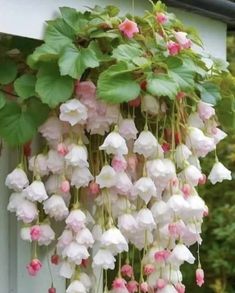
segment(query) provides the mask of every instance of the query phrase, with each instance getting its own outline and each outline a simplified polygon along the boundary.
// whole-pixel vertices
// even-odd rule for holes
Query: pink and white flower
[[[76,99],[71,99],[60,106],[60,120],[63,121],[67,122],[71,125],[73,126],[78,123],[80,124],[84,124],[85,123],[88,116],[87,112],[87,108],[81,102]]]
[[[23,169],[22,169],[18,167],[17,168],[13,170],[10,174],[8,174],[5,181],[5,185],[10,189],[12,189],[17,192],[19,192],[23,190],[23,189],[29,185],[29,182],[26,174]]]
[[[135,123],[133,119],[124,119],[120,122],[119,127],[119,132],[121,136],[127,140],[136,139],[136,138],[138,131],[135,125]]]
[[[42,181],[40,180],[34,180],[25,190],[25,194],[26,198],[34,202],[38,201],[39,202],[45,201],[48,197],[45,187]]]
[[[183,49],[188,49],[192,46],[192,42],[189,38],[188,40],[187,33],[185,32],[175,32],[174,34],[175,38],[180,45]]]
[[[121,155],[125,155],[128,153],[128,149],[124,138],[116,131],[112,131],[114,132],[109,133],[107,137],[105,138],[104,143],[98,148],[101,150],[105,150],[107,154]]]
[[[139,31],[137,24],[133,21],[130,20],[126,18],[125,21],[124,21],[119,25],[119,29],[126,37],[130,39],[133,38],[134,34],[138,33]]]
[[[68,214],[68,209],[63,199],[60,195],[52,195],[50,198],[43,202],[43,207],[46,214],[58,221],[64,219]]]
[[[78,209],[74,209],[76,210],[72,210],[66,219],[65,222],[66,223],[68,228],[72,229],[73,231],[77,233],[78,232],[82,229],[85,228],[86,219],[86,215],[80,210]]]
[[[88,161],[88,153],[86,147],[83,145],[71,145],[69,151],[66,155],[65,158],[65,160],[67,164],[72,166],[75,167],[77,166],[81,168],[88,167],[89,165],[87,159]]]
[[[200,101],[198,104],[198,111],[200,118],[204,121],[209,119],[213,116],[215,115],[215,110],[211,104],[204,102]]]

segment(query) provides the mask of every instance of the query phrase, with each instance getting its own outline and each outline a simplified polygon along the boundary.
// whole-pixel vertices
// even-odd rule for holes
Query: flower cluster
[[[218,159],[216,153],[216,145],[227,136],[220,128],[213,105],[204,101],[195,92],[188,90],[182,91],[180,86],[174,94],[174,99],[168,99],[167,88],[164,95],[153,94],[154,83],[150,80],[140,80],[141,94],[134,100],[121,104],[109,104],[100,99],[95,80],[92,75],[86,80],[77,80],[72,98],[60,104],[39,129],[40,134],[45,140],[45,147],[43,151],[29,158],[27,166],[23,162],[6,177],[6,184],[13,192],[9,198],[8,210],[16,213],[17,219],[22,222],[21,239],[32,243],[32,256],[27,268],[30,275],[35,276],[42,267],[38,251],[41,245],[47,246],[53,243],[54,251],[51,260],[52,264],[60,266],[59,276],[72,280],[66,290],[67,293],[89,293],[94,283],[101,284],[102,273],[104,269],[103,292],[120,293],[150,292],[165,293],[185,293],[181,268],[184,262],[191,264],[197,261],[188,248],[194,244],[201,245],[201,227],[204,217],[208,215],[208,207],[197,191],[197,187],[209,181],[213,184],[231,179],[231,173]],[[159,30],[157,38],[168,39],[163,50],[171,62],[182,62],[174,56],[191,50],[192,41],[188,38],[186,32],[174,31],[166,38],[164,28],[170,21],[170,16],[163,11],[158,11],[153,17]],[[137,23],[127,18],[116,26],[122,38],[129,40],[139,36],[140,30]],[[207,177],[204,173],[200,163],[207,155],[215,151],[215,163]],[[197,286],[203,286],[204,276],[198,252],[198,268],[195,273]],[[62,231],[57,235],[52,226],[59,221]],[[110,283],[108,270],[115,270],[115,278]],[[155,67],[155,73],[161,75],[161,68]],[[53,283],[48,292],[56,292]]]

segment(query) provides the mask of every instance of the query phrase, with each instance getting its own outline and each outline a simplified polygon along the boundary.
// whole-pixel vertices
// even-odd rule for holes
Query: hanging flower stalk
[[[37,129],[45,142],[43,151],[30,157],[26,168],[25,160],[6,177],[6,184],[13,192],[10,197],[8,210],[16,213],[17,219],[22,223],[21,234],[22,239],[32,243],[32,258],[27,266],[30,275],[35,276],[42,268],[39,251],[41,246],[55,245],[51,260],[53,264],[60,266],[59,275],[70,280],[66,293],[96,292],[96,287],[103,286],[102,292],[124,293],[133,292],[185,293],[181,268],[184,262],[192,264],[197,261],[196,282],[201,287],[204,282],[204,273],[201,266],[199,250],[196,260],[188,248],[194,244],[201,245],[201,225],[209,210],[197,191],[197,186],[206,183],[207,177],[203,172],[200,163],[209,153],[215,153],[215,163],[208,178],[212,184],[231,179],[231,172],[217,159],[216,146],[227,135],[220,129],[214,105],[222,98],[219,87],[226,73],[213,62],[205,52],[197,54],[195,47],[201,45],[200,39],[177,20],[173,14],[167,13],[164,5],[159,2],[142,17],[128,16],[120,19],[117,7],[108,6],[104,9],[98,7],[82,13],[70,8],[61,8],[62,18],[48,23],[44,44],[28,57],[28,63],[37,73],[35,90],[40,100],[51,108],[46,121]],[[58,223],[65,228],[61,234],[56,235],[52,223]],[[110,279],[109,270],[115,270],[115,279]],[[53,283],[48,292],[56,292]],[[88,273],[87,266],[96,273]]]

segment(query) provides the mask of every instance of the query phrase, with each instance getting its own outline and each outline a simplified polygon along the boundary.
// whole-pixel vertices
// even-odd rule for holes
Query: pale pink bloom
[[[107,154],[122,155],[124,155],[128,153],[128,149],[125,140],[118,132],[114,131],[110,133],[109,133],[107,137],[105,139],[103,143],[99,148],[101,150],[105,150]]]
[[[137,281],[133,280],[129,281],[126,285],[126,289],[127,288],[129,293],[134,293],[138,292],[138,285],[139,285]]]
[[[205,184],[207,180],[207,176],[204,174],[202,174],[202,178],[200,178],[199,183],[199,185],[204,185]]]
[[[65,156],[68,152],[68,147],[63,143],[59,143],[57,146],[57,151],[61,156]]]
[[[161,251],[157,251],[154,255],[154,258],[157,263],[161,263],[164,262],[168,259],[170,255],[170,251],[168,250],[159,250]]]
[[[68,229],[64,230],[59,238],[58,237],[57,248],[60,252],[61,251],[73,241],[73,232],[70,230],[66,230]]]
[[[200,101],[198,104],[198,111],[199,115],[202,120],[207,120],[211,118],[211,117],[215,115],[215,110],[211,104],[204,102]]]
[[[164,288],[160,289],[157,290],[157,293],[177,293],[177,291],[173,285],[169,284],[167,284]]]
[[[201,287],[204,283],[204,271],[200,268],[199,267],[196,271],[196,282],[199,287]]]
[[[197,128],[202,129],[206,126],[205,125],[203,121],[200,117],[198,112],[194,112],[190,114],[187,120],[187,122],[189,126]]]
[[[172,263],[180,265],[184,263],[185,261],[191,264],[193,264],[195,260],[194,256],[192,254],[188,248],[183,244],[177,244],[171,253],[168,260]]]
[[[60,195],[52,195],[50,198],[43,202],[43,207],[46,214],[58,221],[62,220],[62,219],[66,218],[69,212],[67,207],[63,199]]]
[[[173,41],[169,41],[167,44],[167,48],[170,55],[174,56],[180,53],[181,48],[179,44]]]
[[[83,259],[87,259],[90,256],[88,251],[86,247],[77,243],[76,241],[72,241],[63,249],[62,253],[62,257],[65,258],[67,257],[69,261],[73,262],[77,265],[80,265]]]
[[[97,195],[100,193],[100,188],[98,183],[97,185],[97,183],[93,181],[89,183],[89,187],[88,185],[90,195],[96,196]]]
[[[171,220],[172,216],[172,212],[171,210],[165,201],[159,200],[161,201],[157,201],[152,205],[151,210],[152,213],[156,223],[162,223],[169,222]]]
[[[187,199],[191,193],[191,186],[189,184],[185,183],[182,188],[181,190],[183,193],[185,198]]]
[[[38,214],[38,210],[36,204],[29,201],[25,199],[18,205],[16,212],[17,219],[22,221],[27,224],[32,222],[37,218]]]
[[[170,223],[168,226],[169,235],[174,238],[177,239],[179,238],[184,234],[186,227],[183,221],[181,220],[179,220],[173,223]]]
[[[40,226],[40,230],[41,232],[38,240],[38,244],[41,246],[42,245],[48,246],[55,238],[55,233],[50,226],[51,225],[44,223],[46,224],[41,224]]]
[[[122,276],[131,278],[133,275],[133,267],[131,265],[127,264],[123,265],[121,268],[121,272]]]
[[[154,116],[158,114],[160,110],[160,106],[159,101],[157,98],[152,96],[152,95],[147,94],[143,96],[141,100],[141,108],[142,112],[146,112],[150,115],[154,115]]]
[[[181,284],[183,283],[179,283],[175,285],[175,287],[177,291],[177,293],[185,293],[185,285]]]
[[[144,200],[146,204],[149,202],[152,197],[156,197],[156,188],[154,183],[151,178],[147,177],[142,177],[137,181],[135,182],[133,187],[132,194],[132,195],[136,196],[137,195],[142,199]]]
[[[76,99],[72,99],[60,105],[60,115],[59,117],[61,121],[63,121],[67,122],[71,125],[73,126],[78,123],[80,124],[84,124],[85,123],[88,116],[87,112],[87,108],[81,102]]]
[[[62,277],[69,279],[71,279],[72,275],[74,274],[75,268],[75,264],[68,261],[63,261],[60,268],[59,275]]]
[[[183,32],[175,32],[174,34],[175,38],[182,48],[186,49],[190,48],[192,44],[191,40],[187,38],[187,33]]]
[[[60,120],[57,117],[53,116],[51,117],[49,117],[45,123],[39,127],[39,131],[42,135],[43,137],[49,141],[58,141],[61,139],[63,132],[62,124]]]
[[[215,142],[215,144],[217,144],[222,140],[227,137],[227,134],[223,131],[220,129],[216,127],[215,127],[212,132],[213,133],[209,135],[212,136]]]
[[[72,210],[69,215],[65,221],[65,224],[66,222],[68,228],[72,229],[74,232],[78,232],[85,227],[86,220],[86,216],[81,210],[77,209],[76,210]]]
[[[21,239],[25,241],[32,242],[31,233],[30,234],[31,230],[31,227],[27,226],[26,227],[22,227],[20,230],[20,235]]]
[[[35,225],[31,227],[30,230],[30,234],[32,241],[37,241],[40,237],[41,233],[41,229],[39,225]]]
[[[41,154],[36,155],[38,156],[34,156],[29,159],[29,170],[34,172],[36,174],[42,176],[48,175],[49,171],[47,165],[47,155]]]
[[[111,166],[105,165],[101,170],[99,174],[99,175],[96,176],[96,183],[98,183],[101,189],[102,188],[107,188],[114,187],[117,181],[117,175],[115,171]]]
[[[17,168],[12,171],[12,172],[8,174],[5,181],[5,185],[9,188],[19,192],[23,190],[23,189],[29,185],[29,182],[26,174],[23,169],[22,169],[18,167]]]
[[[76,95],[83,103],[84,104],[89,107],[89,104],[84,103],[88,100],[95,99],[96,91],[96,87],[93,82],[88,80],[89,81],[79,81],[79,79],[76,83]]]
[[[133,119],[124,119],[120,122],[119,127],[119,132],[121,136],[127,140],[133,139],[137,139],[136,138],[138,131],[135,125],[135,123]]]
[[[101,237],[100,241],[102,246],[110,250],[115,255],[124,251],[128,252],[128,244],[125,238],[120,231],[120,230],[115,227],[112,227],[104,232]]]
[[[158,144],[157,140],[153,134],[149,131],[147,130],[145,130],[140,133],[138,138],[137,139],[134,143],[134,147],[133,151],[136,153],[140,154],[147,158],[148,157],[152,156],[155,152],[157,148]]]
[[[152,274],[155,270],[155,269],[154,265],[150,264],[146,264],[144,267],[143,272],[144,270],[144,275],[148,276],[148,275]]]
[[[183,168],[185,163],[192,154],[192,153],[189,149],[185,144],[180,144],[176,147],[175,154],[175,160],[176,164],[179,168]]]
[[[90,172],[90,170],[86,167],[83,168],[77,167],[73,169],[71,179],[71,185],[77,187],[75,188],[86,187],[90,184],[88,183],[93,180],[93,176]]]
[[[143,208],[139,210],[136,218],[138,225],[139,228],[142,229],[149,230],[149,231],[153,230],[156,226],[152,213],[148,208]]]
[[[94,239],[92,234],[89,229],[85,228],[82,228],[81,230],[77,232],[76,238],[76,242],[79,244],[86,246],[88,249],[88,247],[92,247],[92,246],[94,243]]]
[[[192,165],[190,165],[186,167],[183,172],[184,174],[185,179],[187,183],[188,183],[192,186],[197,186],[199,182],[199,181],[202,177],[202,174],[200,170],[194,166]]]
[[[50,151],[49,149],[47,163],[48,168],[52,173],[57,174],[62,172],[64,168],[64,160],[63,156],[62,156],[56,151],[51,149]]]
[[[64,180],[61,182],[60,189],[63,193],[68,193],[70,190],[70,182],[68,180]]]
[[[127,166],[127,162],[125,158],[123,157],[125,156],[119,155],[115,155],[112,160],[112,163],[111,164],[113,168],[116,172],[122,172],[126,170]]]
[[[231,171],[226,168],[221,162],[216,162],[213,166],[213,167],[208,177],[208,178],[212,184],[216,184],[218,182],[222,182],[224,180],[232,180]]]
[[[134,218],[132,214],[128,213],[124,214],[121,214],[118,218],[118,228],[122,231],[126,233],[135,233],[138,227],[136,219]]]
[[[86,293],[88,292],[84,285],[81,281],[77,280],[75,280],[71,282],[66,291],[66,293]]]
[[[156,14],[156,21],[161,24],[165,24],[168,20],[168,18],[166,14],[159,12]]]
[[[34,180],[25,190],[25,194],[26,198],[34,202],[38,201],[39,202],[45,201],[48,197],[44,184],[41,180]]]
[[[189,206],[187,202],[183,196],[182,194],[173,194],[168,200],[167,202],[167,206],[175,213],[178,215],[180,215],[188,210]]]
[[[40,270],[42,266],[41,262],[39,261],[41,260],[36,259],[32,259],[30,263],[27,266],[27,268],[29,275],[34,276],[38,275],[37,274]]]
[[[9,199],[9,204],[8,202],[7,210],[11,212],[16,212],[18,208],[25,199],[25,195],[24,191],[22,192],[16,193],[12,193]]]
[[[86,147],[83,145],[74,145],[74,144],[70,146],[69,151],[65,157],[65,160],[67,164],[72,166],[74,167],[78,167],[82,168],[87,167],[89,166],[88,161],[88,153]]]
[[[136,23],[126,18],[119,26],[119,30],[128,38],[133,38],[134,34],[139,32],[139,31],[138,27]]]
[[[157,280],[157,284],[156,285],[157,289],[163,289],[167,284],[165,280],[160,278],[160,279]]]
[[[140,288],[141,292],[145,293],[149,292],[149,286],[147,282],[143,282],[140,284]]]
[[[102,248],[101,250],[100,248],[93,258],[92,268],[101,268],[105,270],[109,269],[113,270],[115,267],[115,262],[116,260],[113,255],[110,251],[111,250],[107,249]]]
[[[124,279],[120,278],[117,278],[113,281],[112,286],[112,291],[110,292],[115,293],[128,293],[128,290],[126,288],[126,283],[127,283]]]

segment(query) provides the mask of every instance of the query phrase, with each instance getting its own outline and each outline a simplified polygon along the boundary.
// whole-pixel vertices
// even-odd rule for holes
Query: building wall
[[[37,278],[29,278],[26,272],[25,267],[30,257],[30,246],[19,239],[19,230],[14,216],[8,214],[6,209],[9,193],[4,186],[4,179],[7,172],[13,168],[15,159],[11,152],[4,148],[0,161],[0,182],[1,190],[0,213],[0,258],[1,262],[0,269],[0,293],[46,293],[50,284],[50,277],[46,258],[44,261],[44,268]],[[123,14],[127,12],[132,12],[132,0],[125,0],[49,0],[0,0],[0,32],[38,39],[42,39],[45,25],[45,20],[51,19],[58,14],[58,7],[63,6],[68,6],[75,7],[82,10],[86,6],[114,4],[120,7]],[[176,9],[170,9],[175,12],[179,18],[187,24],[196,28],[201,36],[206,49],[213,55],[225,59],[226,57],[226,25],[218,21]],[[135,0],[135,14],[141,14],[149,7],[148,0]],[[57,289],[57,293],[64,293],[65,286],[63,280],[56,278],[55,283]]]

